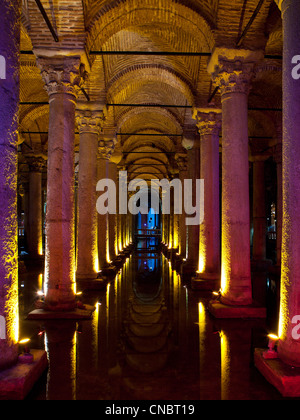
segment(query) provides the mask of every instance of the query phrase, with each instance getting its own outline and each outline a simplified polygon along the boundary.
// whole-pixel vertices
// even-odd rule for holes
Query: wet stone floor
[[[266,320],[219,320],[212,318],[206,308],[212,292],[191,291],[189,284],[185,284],[164,255],[140,253],[130,256],[115,278],[110,281],[104,290],[84,292],[79,298],[83,303],[96,306],[91,320],[77,322],[71,321],[28,321],[26,316],[34,307],[37,292],[43,288],[43,275],[34,269],[20,276],[20,338],[30,337],[32,348],[47,350],[49,367],[28,395],[27,400],[181,400],[278,400],[283,399],[276,389],[268,383],[253,364],[254,348],[267,346],[267,335],[276,324],[277,280],[269,277],[264,273],[254,275],[253,282],[254,294],[267,306],[268,316]]]

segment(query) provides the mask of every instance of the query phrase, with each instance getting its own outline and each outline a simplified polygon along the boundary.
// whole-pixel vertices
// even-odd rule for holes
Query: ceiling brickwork
[[[211,53],[215,47],[236,48],[239,39],[258,6],[259,0],[108,0],[42,0],[41,2],[59,41],[55,41],[39,9],[35,0],[23,0],[21,50],[36,54],[21,54],[21,85],[20,92],[21,102],[31,102],[20,107],[20,122],[21,154],[28,153],[29,146],[34,150],[47,152],[48,106],[44,104],[48,99],[36,61],[35,55],[75,54],[81,51],[89,74],[84,88],[91,101],[98,102],[105,112],[104,127],[114,128],[118,135],[118,147],[125,153],[121,163],[131,172],[142,176],[141,163],[147,165],[147,172],[171,175],[176,170],[174,156],[178,150],[182,151],[182,142],[186,131],[193,129],[196,133],[196,121],[192,120],[193,107],[206,106],[215,87],[207,70],[209,56],[177,55],[173,53]],[[268,55],[282,55],[282,35],[281,16],[275,1],[265,0],[250,27],[238,47],[252,50],[261,49]],[[249,98],[249,107],[258,108],[281,107],[281,59],[265,58],[258,68]],[[272,138],[269,143],[276,142],[277,131],[275,127],[281,116],[278,112],[267,110],[249,111],[249,137]],[[115,51],[147,52],[149,55],[109,55],[104,53]],[[220,107],[220,94],[214,95],[213,104]],[[79,139],[77,134],[75,151],[78,152]],[[87,101],[86,96],[81,93],[79,100]],[[36,132],[41,134],[25,134]],[[262,140],[262,148],[266,146]]]

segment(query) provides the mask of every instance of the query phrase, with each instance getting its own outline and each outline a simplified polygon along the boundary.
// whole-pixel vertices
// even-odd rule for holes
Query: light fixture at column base
[[[30,350],[34,360],[32,363],[23,363],[19,362],[10,368],[0,372],[0,400],[24,400],[35,384],[39,379],[48,366],[47,353],[43,350]]]
[[[300,397],[300,367],[293,367],[286,364],[279,358],[275,359],[267,359],[263,356],[266,350],[257,348],[259,349],[255,349],[254,358],[254,362],[256,367],[269,383],[270,383],[280,392],[283,397],[292,398],[296,398]]]
[[[248,305],[242,306],[243,305],[238,306],[228,305],[224,304],[217,300],[211,300],[208,305],[208,309],[212,316],[216,318],[223,319],[261,319],[266,318],[266,308],[255,304]]]

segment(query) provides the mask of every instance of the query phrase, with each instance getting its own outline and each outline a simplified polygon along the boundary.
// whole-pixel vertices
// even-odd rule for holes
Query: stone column
[[[109,242],[109,250],[110,260],[113,261],[118,254],[118,225],[117,214],[108,214],[108,226],[109,232],[108,236]],[[118,165],[122,158],[122,152],[115,150],[110,159],[108,166],[108,175],[109,179],[113,180],[116,187],[117,203],[118,201]],[[110,139],[113,139],[113,145],[117,143],[115,136],[116,130],[114,129],[110,133]],[[108,134],[106,131],[105,135],[107,139]],[[117,208],[118,211],[118,205]]]
[[[280,358],[285,362],[294,366],[300,366],[300,340],[292,333],[295,327],[294,318],[300,315],[300,208],[300,176],[299,167],[300,145],[300,110],[299,106],[300,90],[300,81],[295,74],[295,68],[294,57],[299,55],[300,23],[300,4],[298,0],[282,0],[278,2],[282,12],[283,26],[283,128],[282,151],[283,205],[282,244],[281,275],[281,295],[280,302],[279,339],[278,350]]]
[[[102,126],[104,118],[102,112],[97,104],[86,103],[81,105],[77,110],[77,123],[80,135],[79,162],[78,195],[78,229],[77,262],[77,279],[93,279],[97,278],[98,270],[97,223],[96,199],[97,171],[98,139]]]
[[[187,236],[186,232],[187,228],[185,218],[187,217],[185,216],[184,207],[181,215],[179,215],[179,248],[178,253],[181,258],[184,259],[186,258],[186,246]],[[187,171],[187,160],[186,155],[181,154],[177,154],[176,156],[176,160],[179,170],[179,178],[181,182],[182,186],[184,186],[184,180],[188,178]],[[184,203],[184,188],[182,191],[182,203]]]
[[[195,132],[190,138],[185,138],[182,144],[187,150],[187,156],[188,178],[193,180],[193,191],[196,192],[196,180],[199,179],[200,165],[200,141]],[[183,265],[183,274],[185,271],[188,275],[193,274],[197,271],[199,254],[199,225],[192,225],[187,227],[187,261]],[[195,194],[193,194],[193,201],[195,198]],[[194,206],[196,203],[194,200],[193,204]]]
[[[43,229],[42,222],[43,224],[42,215],[42,172],[46,165],[46,157],[42,156],[28,156],[27,159],[29,167],[29,192],[28,225],[29,229],[28,234],[28,248],[30,257],[34,258],[43,255]]]
[[[46,294],[45,299],[45,308],[52,311],[73,310],[76,304],[75,299],[75,240],[74,223],[75,219],[74,208],[74,187],[75,183],[74,168],[75,112],[77,95],[84,80],[85,72],[79,56],[61,56],[48,58],[41,57],[36,60],[41,72],[49,98],[49,123],[48,146],[47,195],[46,230],[45,271]]]
[[[4,369],[17,361],[18,353],[18,348],[17,344],[19,331],[18,318],[18,247],[17,240],[18,232],[17,209],[17,139],[19,103],[19,62],[20,40],[20,1],[12,2],[8,0],[2,0],[0,7],[0,55],[5,59],[5,80],[0,80],[0,91],[1,95],[0,108],[0,164],[0,253],[1,257],[0,264],[0,370]]]
[[[283,214],[282,207],[282,149],[281,136],[279,141],[274,148],[273,154],[273,158],[276,163],[277,177],[277,191],[276,214],[276,266],[281,267],[281,259],[282,237],[282,218]]]
[[[222,148],[222,232],[221,255],[221,302],[226,305],[237,306],[252,305],[252,294],[250,260],[250,218],[249,185],[248,136],[248,97],[251,80],[254,74],[254,65],[258,60],[263,58],[263,53],[243,50],[229,50],[217,48],[213,54],[208,69],[215,83],[219,86],[222,100],[222,129],[223,133]]]
[[[198,271],[194,280],[197,284],[197,280],[215,280],[220,278],[220,214],[219,195],[220,191],[219,184],[219,136],[221,128],[221,110],[214,109],[200,109],[195,110],[194,116],[197,121],[197,125],[200,136],[200,179],[204,179],[204,220],[200,227],[199,240],[199,258]]]
[[[100,270],[104,269],[110,264],[109,245],[109,213],[102,215],[98,214],[98,250],[99,266]],[[108,141],[100,140],[98,149],[99,153],[98,160],[98,180],[105,179],[109,179],[109,162],[112,154],[114,150],[115,142],[114,140]]]

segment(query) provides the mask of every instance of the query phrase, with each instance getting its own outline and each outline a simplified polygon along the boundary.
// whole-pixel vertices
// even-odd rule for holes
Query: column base
[[[282,360],[278,358],[274,359],[266,359],[263,355],[266,349],[255,349],[254,358],[254,362],[256,367],[269,383],[270,383],[280,392],[283,397],[291,398],[295,398],[300,397],[300,367],[296,368],[285,364]]]
[[[31,312],[27,315],[27,320],[54,320],[58,319],[71,320],[78,320],[91,319],[92,315],[95,310],[95,307],[87,305],[82,305],[82,307],[73,309],[72,311],[50,311],[46,309],[36,309]]]
[[[191,288],[194,290],[204,290],[217,291],[219,290],[221,285],[220,274],[214,273],[197,273],[196,276],[191,279]]]
[[[266,318],[266,308],[260,306],[253,303],[251,305],[239,306],[227,305],[222,303],[217,300],[211,300],[208,305],[208,309],[212,316],[219,319],[237,319],[241,318],[250,319],[258,319]]]
[[[35,384],[48,366],[47,353],[42,350],[31,350],[30,352],[33,357],[33,363],[23,363],[19,360],[17,364],[10,368],[0,372],[0,400],[24,400]]]

